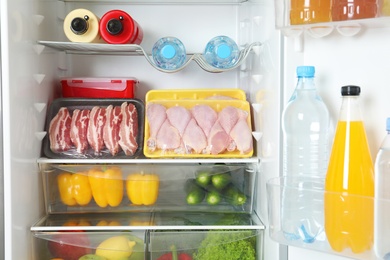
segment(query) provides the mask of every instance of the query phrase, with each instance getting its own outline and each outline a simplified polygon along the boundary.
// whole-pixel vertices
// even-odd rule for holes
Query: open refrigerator
[[[289,26],[286,22],[287,1],[273,0],[205,0],[197,1],[175,0],[44,0],[24,0],[14,1],[0,0],[1,31],[1,64],[3,141],[4,217],[4,259],[50,259],[46,245],[58,233],[77,237],[81,231],[85,232],[95,244],[124,231],[142,241],[135,253],[141,253],[141,259],[155,259],[169,250],[170,240],[179,244],[178,251],[197,250],[207,235],[223,232],[223,236],[240,235],[241,239],[253,241],[256,259],[377,259],[372,250],[360,256],[347,252],[337,253],[326,247],[304,244],[290,245],[277,237],[278,227],[274,219],[269,219],[269,204],[267,200],[267,181],[281,175],[281,133],[280,126],[281,112],[295,86],[295,68],[299,65],[315,65],[317,86],[335,122],[340,108],[340,86],[354,84],[362,86],[362,108],[373,161],[385,134],[384,124],[390,104],[386,99],[386,61],[390,60],[388,18],[381,17],[350,22],[325,23],[318,26]],[[198,90],[224,93],[228,90],[241,90],[249,105],[254,149],[250,157],[231,156],[211,158],[148,158],[142,154],[134,158],[86,159],[48,158],[44,152],[47,135],[47,119],[52,104],[61,96],[60,79],[66,77],[137,78],[135,98],[145,104],[150,91],[175,91],[179,93]],[[55,178],[64,171],[73,173],[94,167],[107,167],[112,165],[128,172],[150,171],[158,174],[161,181],[160,197],[155,206],[135,207],[126,204],[120,208],[68,207],[60,204]],[[69,12],[78,8],[90,9],[99,16],[110,10],[120,9],[129,13],[143,27],[144,37],[140,45],[114,45],[70,44],[63,32],[63,20]],[[209,39],[218,35],[226,35],[234,39],[246,53],[236,68],[225,71],[209,71],[194,59],[188,62],[182,70],[172,73],[160,71],[149,60],[154,42],[165,36],[175,36],[185,44],[188,58],[201,54]],[[200,169],[210,169],[216,164],[224,164],[230,167],[235,182],[245,189],[248,200],[244,206],[234,207],[223,205],[215,207],[205,205],[190,207],[184,203],[182,186]],[[230,216],[238,216],[239,221],[226,221]]]

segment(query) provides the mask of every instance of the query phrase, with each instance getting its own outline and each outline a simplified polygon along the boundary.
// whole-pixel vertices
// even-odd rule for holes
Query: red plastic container
[[[117,78],[113,79],[105,78],[63,78],[60,80],[62,88],[62,93],[63,97],[93,98],[135,98],[135,89],[138,82],[135,78]]]
[[[143,30],[135,20],[127,13],[121,10],[111,10],[104,14],[101,18],[99,25],[99,29],[101,36],[107,43],[114,44],[141,44],[143,37]]]

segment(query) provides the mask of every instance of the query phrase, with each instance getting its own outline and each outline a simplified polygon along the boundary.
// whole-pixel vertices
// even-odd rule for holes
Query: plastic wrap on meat
[[[240,118],[233,128],[230,133],[231,138],[233,139],[237,147],[241,154],[244,154],[250,152],[253,148],[253,144],[252,133],[249,127],[247,122],[245,118]]]
[[[192,118],[188,124],[183,134],[183,142],[185,146],[186,150],[186,153],[193,153],[193,152],[197,154],[205,153],[205,150],[207,146],[207,139],[203,131],[197,124],[194,118]]]
[[[114,156],[120,151],[119,138],[120,126],[122,119],[121,107],[117,106],[109,105],[106,109],[106,121],[103,130],[103,137],[104,143],[106,147],[113,156]]]
[[[70,137],[73,144],[76,148],[76,151],[81,154],[83,154],[87,151],[88,147],[88,142],[87,138],[90,112],[89,110],[82,110],[76,109],[73,111],[71,125]]]
[[[178,130],[171,125],[169,121],[170,120],[165,120],[161,127],[160,128],[157,134],[156,140],[157,142],[157,148],[158,148],[164,151],[165,150],[172,150],[176,149],[180,146],[181,142],[181,138]]]
[[[70,138],[71,118],[70,114],[67,108],[61,107],[58,112],[53,118],[50,123],[49,128],[49,132],[50,148],[53,152],[57,153],[67,151],[72,147],[72,143]]]
[[[162,125],[165,121],[167,117],[166,113],[166,109],[163,105],[159,104],[151,103],[147,105],[146,111],[146,115],[148,119],[149,123],[150,133],[149,139],[147,141],[147,145],[148,149],[152,152],[157,148],[157,134]]]
[[[90,113],[90,118],[88,126],[87,139],[89,144],[92,148],[97,156],[98,155],[99,155],[104,147],[103,132],[106,120],[106,110],[107,109],[96,106],[94,107],[93,107]]]
[[[207,137],[209,137],[210,132],[218,117],[217,113],[214,109],[207,105],[195,105],[191,110],[192,114],[195,119],[197,123],[202,129]]]
[[[133,104],[127,104],[127,102],[123,102],[121,106],[122,120],[120,125],[119,140],[119,144],[122,149],[126,155],[132,155],[137,151],[138,146],[136,138],[138,133],[138,116],[136,108]]]

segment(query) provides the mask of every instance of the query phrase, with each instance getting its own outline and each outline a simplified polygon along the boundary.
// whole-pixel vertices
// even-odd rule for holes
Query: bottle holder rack
[[[203,70],[213,73],[217,73],[232,70],[238,68],[246,59],[251,52],[259,53],[259,48],[263,44],[259,42],[255,42],[248,45],[240,51],[239,57],[234,65],[229,68],[217,68],[207,63],[202,54],[198,53],[187,55],[187,59],[183,66],[174,70],[167,70],[160,68],[156,65],[151,57],[142,46],[135,44],[112,44],[90,43],[61,42],[51,41],[38,41],[38,44],[68,53],[73,54],[98,54],[105,55],[115,54],[126,55],[143,55],[150,65],[161,72],[170,73],[174,73],[184,69],[187,65],[193,61],[197,63]]]
[[[371,241],[368,247],[358,252],[353,252],[349,247],[339,252],[334,250],[329,242],[325,229],[325,215],[323,210],[325,207],[324,199],[335,200],[339,201],[343,199],[345,204],[343,204],[344,209],[343,213],[349,220],[353,219],[365,224],[359,225],[365,232],[365,236],[369,236],[371,229],[372,233],[376,227],[373,223],[364,218],[367,207],[372,207],[373,218],[374,216],[374,205],[380,203],[386,210],[390,209],[390,200],[378,200],[368,196],[362,196],[338,192],[328,192],[324,190],[325,178],[307,177],[284,177],[273,178],[267,181],[267,196],[269,208],[269,234],[272,240],[285,245],[308,249],[355,259],[369,260],[384,259],[388,259],[388,252],[384,248],[388,248],[386,236],[376,241]],[[288,220],[294,219],[294,214],[301,216],[305,215],[306,222],[302,220],[298,225],[294,236],[286,232],[283,219]],[[312,228],[315,225],[306,225],[315,223],[318,234],[315,238],[311,239],[304,227]],[[356,230],[349,227],[342,226],[342,230],[343,234],[351,234]],[[346,224],[347,222],[340,217],[339,222]],[[293,201],[290,205],[286,200],[287,198]],[[383,229],[387,227],[377,227]]]

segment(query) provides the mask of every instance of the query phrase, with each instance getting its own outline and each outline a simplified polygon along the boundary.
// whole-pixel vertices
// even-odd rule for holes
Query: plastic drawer
[[[104,212],[151,212],[162,211],[217,212],[221,213],[231,212],[252,213],[255,195],[255,187],[257,171],[255,164],[220,164],[164,164],[160,165],[148,164],[96,164],[41,164],[45,202],[48,214],[58,214]],[[222,176],[228,181],[225,187],[214,188],[212,182],[205,188],[198,186],[204,192],[202,200],[197,203],[190,203],[186,200],[189,193],[189,184],[197,185],[195,179],[201,173],[206,173],[212,178]],[[209,203],[207,195],[212,191],[217,192],[216,196],[220,196],[220,201],[216,203]],[[235,197],[230,196],[231,188],[244,199],[236,203]]]

